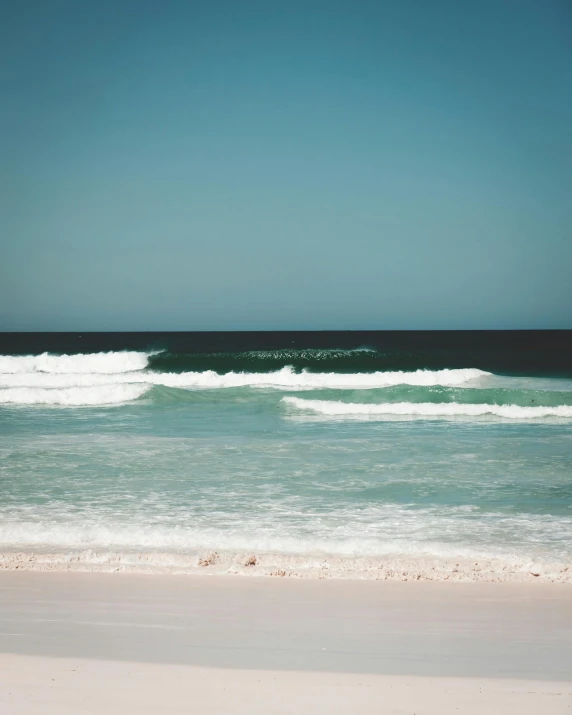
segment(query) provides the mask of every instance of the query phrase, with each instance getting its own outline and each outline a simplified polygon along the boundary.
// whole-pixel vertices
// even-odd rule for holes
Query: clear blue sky
[[[0,330],[85,330],[519,328],[572,327],[572,6],[568,0],[460,0],[322,1],[29,0],[2,3],[0,11]]]

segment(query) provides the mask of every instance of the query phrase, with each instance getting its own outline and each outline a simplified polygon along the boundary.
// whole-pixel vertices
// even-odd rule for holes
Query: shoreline
[[[430,556],[409,557],[383,556],[343,556],[324,554],[296,555],[258,552],[196,551],[187,554],[155,551],[144,552],[136,551],[119,552],[101,549],[46,551],[0,551],[0,572],[17,571],[117,573],[163,575],[265,576],[278,578],[371,581],[414,581],[480,583],[549,583],[572,584],[572,564],[487,558],[441,558]]]

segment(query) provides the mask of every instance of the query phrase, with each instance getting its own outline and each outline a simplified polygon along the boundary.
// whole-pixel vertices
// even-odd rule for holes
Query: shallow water
[[[572,381],[567,375],[497,375],[479,365],[451,364],[449,368],[336,372],[334,353],[327,357],[322,350],[310,369],[277,364],[297,355],[265,356],[273,369],[263,372],[188,370],[189,362],[207,361],[205,357],[186,359],[140,350],[86,355],[0,356],[0,550],[65,551],[92,549],[124,553],[198,554],[211,550],[316,556],[380,557],[501,559],[507,562],[568,563],[572,562]],[[345,367],[351,362],[351,349],[337,350]],[[243,352],[236,355],[237,365],[246,362]]]

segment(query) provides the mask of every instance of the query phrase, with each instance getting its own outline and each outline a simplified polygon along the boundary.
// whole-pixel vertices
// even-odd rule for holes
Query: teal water
[[[496,375],[477,366],[397,371],[327,372],[280,366],[265,372],[178,370],[141,350],[83,355],[0,356],[0,550],[67,553],[94,550],[117,553],[200,554],[207,551],[248,552],[308,556],[504,559],[507,563],[572,563],[572,379],[564,375]]]

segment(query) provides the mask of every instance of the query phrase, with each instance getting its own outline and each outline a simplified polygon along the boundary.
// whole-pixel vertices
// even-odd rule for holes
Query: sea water
[[[1,335],[0,358],[0,548],[4,564],[19,565],[27,558],[34,567],[131,568],[368,577],[548,578],[571,581],[572,555],[572,334],[564,333],[390,334],[386,333],[224,334]]]

